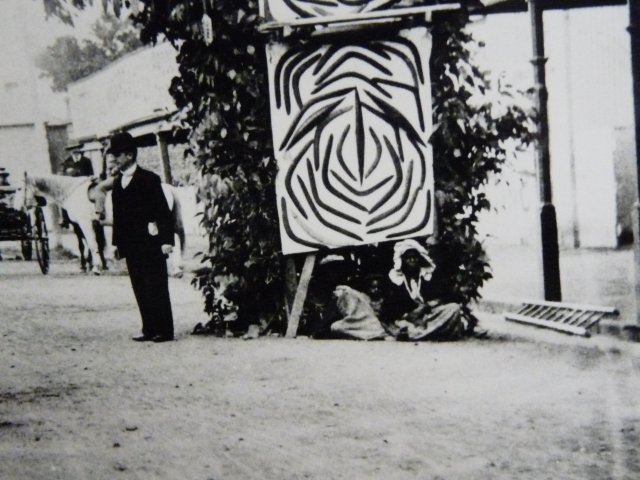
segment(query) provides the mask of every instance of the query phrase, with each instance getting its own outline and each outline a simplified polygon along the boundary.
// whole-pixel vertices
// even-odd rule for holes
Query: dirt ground
[[[195,323],[205,321],[199,293],[193,290],[187,277],[170,283],[178,341],[162,344],[139,344],[129,339],[139,332],[139,320],[128,278],[116,272],[100,277],[78,274],[76,262],[56,261],[47,277],[40,274],[35,262],[5,261],[0,264],[0,479],[171,479],[319,479],[532,479],[640,479],[640,345],[608,337],[576,338],[523,326],[506,325],[502,318],[483,315],[480,322],[492,333],[489,339],[440,344],[383,342],[327,341],[266,337],[250,341],[193,336],[189,334]]]

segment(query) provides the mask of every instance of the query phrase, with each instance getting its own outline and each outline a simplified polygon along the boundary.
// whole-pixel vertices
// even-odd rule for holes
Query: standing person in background
[[[138,166],[136,162],[137,156],[137,147],[133,138],[128,132],[115,133],[111,138],[107,153],[120,169],[114,181],[112,196],[113,208],[113,241],[115,258],[125,258],[130,278],[142,319],[142,335],[132,339],[136,341],[147,341],[162,342],[174,340],[173,319],[169,294],[166,258],[172,251],[174,243],[174,233],[169,208],[162,190],[160,178],[155,174]]]
[[[62,163],[60,169],[62,175],[75,177],[84,176],[92,176],[94,173],[93,167],[90,159],[85,156],[80,148],[74,148],[71,153]],[[66,210],[59,206],[60,222],[60,226],[63,228],[69,228],[70,224],[69,218]],[[78,235],[77,231],[74,227],[76,231],[76,235]]]

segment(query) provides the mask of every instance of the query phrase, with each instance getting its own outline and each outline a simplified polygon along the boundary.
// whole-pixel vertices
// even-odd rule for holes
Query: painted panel
[[[268,46],[271,112],[275,155],[279,168],[276,186],[283,253],[287,254],[313,250],[325,247],[334,248],[427,235],[433,232],[433,194],[432,153],[428,141],[432,130],[430,80],[428,67],[431,42],[427,28],[420,27],[402,31],[394,36],[361,41],[357,44],[345,43],[291,45],[276,42]]]

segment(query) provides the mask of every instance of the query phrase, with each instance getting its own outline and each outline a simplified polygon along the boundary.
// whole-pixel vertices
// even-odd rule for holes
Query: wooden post
[[[171,185],[172,183],[172,176],[168,146],[166,139],[166,132],[156,132],[156,138],[160,153],[161,158],[162,170],[162,179],[164,183]]]
[[[294,301],[297,288],[297,275],[295,262],[293,257],[290,254],[285,261],[285,298],[287,319],[289,319]]]
[[[286,334],[286,338],[295,338],[307,293],[310,280],[316,258],[316,253],[309,253],[306,257],[291,310],[288,320],[288,324]]]
[[[550,163],[548,112],[547,105],[548,95],[546,81],[543,22],[543,10],[538,0],[529,0],[529,13],[531,24],[533,51],[532,63],[534,68],[535,86],[535,97],[538,116],[538,135],[536,143],[536,168],[539,187],[540,211],[541,257],[545,300],[556,301],[561,301],[561,291],[557,224],[555,208],[552,202],[552,193]]]

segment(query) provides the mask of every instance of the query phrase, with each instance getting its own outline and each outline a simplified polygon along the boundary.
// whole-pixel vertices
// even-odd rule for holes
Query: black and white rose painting
[[[430,234],[433,230],[433,196],[432,153],[428,140],[432,130],[429,69],[430,35],[425,27],[416,27],[388,35],[355,42],[351,40],[294,44],[275,42],[266,47],[269,67],[272,126],[275,154],[280,169],[276,183],[283,253],[291,253],[400,239]],[[342,2],[356,5],[375,2]]]

